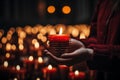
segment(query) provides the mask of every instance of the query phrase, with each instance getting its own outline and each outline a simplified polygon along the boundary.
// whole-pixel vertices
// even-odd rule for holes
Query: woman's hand
[[[84,61],[88,60],[89,58],[90,60],[93,54],[93,50],[89,48],[85,48],[84,44],[81,42],[75,39],[71,39],[70,42],[69,49],[68,47],[68,52],[66,53],[64,53],[60,56],[62,57],[56,57],[56,56],[52,54],[53,53],[47,50],[45,50],[45,53],[51,58],[59,64],[63,64],[70,65]]]

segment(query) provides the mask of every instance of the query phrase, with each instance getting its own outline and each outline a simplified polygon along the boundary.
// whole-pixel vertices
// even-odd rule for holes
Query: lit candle
[[[55,80],[57,76],[57,69],[50,64],[45,68],[43,68],[43,74],[45,75],[43,75],[45,80]]]
[[[77,70],[73,71],[75,72],[70,72],[69,75],[69,79],[72,80],[83,80],[85,77],[85,72],[80,72]]]
[[[62,28],[60,28],[60,30],[59,34],[57,34],[49,35],[48,40],[49,38],[50,45],[50,49],[55,56],[60,57],[62,53],[64,53],[69,44],[69,42],[70,36],[66,34],[62,34]]]
[[[7,69],[8,65],[8,62],[6,61],[5,60],[3,64],[5,68],[6,67]]]
[[[44,63],[42,57],[38,57],[37,61],[36,59],[35,62],[35,69],[41,70],[42,67],[43,69]]]
[[[49,35],[49,41],[52,42],[68,42],[69,40],[69,35],[65,34],[62,34],[62,28],[60,28],[60,30],[59,34],[57,34]]]
[[[17,72],[18,71],[20,70],[20,66],[18,64],[16,67]]]
[[[33,56],[29,56],[29,61],[33,61],[34,57],[33,59]]]

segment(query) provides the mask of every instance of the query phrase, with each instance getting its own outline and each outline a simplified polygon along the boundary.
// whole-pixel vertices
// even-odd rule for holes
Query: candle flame
[[[6,61],[4,61],[4,65],[3,63],[4,67],[8,67],[8,62]]]
[[[42,57],[38,57],[38,61],[39,63],[43,63],[43,61]]]
[[[29,56],[29,61],[33,61],[33,56]]]
[[[48,65],[48,69],[51,70],[52,70],[52,65]]]
[[[61,26],[59,33],[60,36],[62,33],[62,28]]]
[[[76,76],[79,75],[79,71],[77,69],[74,73]]]
[[[16,70],[20,70],[20,66],[18,64],[16,67]]]

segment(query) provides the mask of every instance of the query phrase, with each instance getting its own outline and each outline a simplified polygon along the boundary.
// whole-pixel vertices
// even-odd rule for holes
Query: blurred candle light
[[[51,29],[49,32],[49,36],[50,35],[56,34],[56,33],[55,29]]]
[[[43,61],[42,57],[38,57],[38,63],[43,63]]]
[[[50,63],[48,66],[48,70],[52,70],[52,65]]]
[[[17,65],[16,67],[16,71],[17,69],[19,72],[20,68],[20,65]]]
[[[14,43],[11,47],[13,51],[14,50],[15,52],[16,48],[16,45]]]
[[[72,31],[72,33],[71,33],[73,37],[78,37],[79,33],[79,30],[76,28],[75,27]]]
[[[35,48],[39,48],[39,43],[37,41],[34,45]]]
[[[8,58],[10,58],[10,53],[6,53],[5,57]]]
[[[34,57],[33,59],[33,56],[29,56],[29,61],[33,61]]]
[[[3,66],[7,68],[8,66],[8,62],[6,61],[4,61]]]
[[[78,76],[79,75],[79,71],[77,70],[74,72],[75,76]]]
[[[4,45],[7,41],[7,38],[6,37],[2,37],[1,41]]]
[[[63,6],[62,11],[64,14],[69,14],[71,11],[71,7],[67,5],[65,6]]]
[[[11,45],[12,44],[8,43],[6,45],[6,50],[9,51],[11,50]]]
[[[36,80],[40,80],[39,76],[37,79],[36,77]]]
[[[55,12],[55,6],[51,5],[50,6],[49,5],[47,9],[48,13],[50,13],[51,14]]]
[[[19,44],[19,50],[23,50],[24,49],[24,45],[23,44]]]
[[[16,77],[12,80],[18,80]]]
[[[3,36],[4,32],[4,30],[2,29],[0,29],[0,38]]]
[[[32,42],[33,46],[37,41],[38,43],[37,39],[33,39]]]
[[[85,39],[86,37],[84,33],[80,33],[80,37],[78,38],[82,39]]]
[[[23,39],[22,38],[18,38],[18,42],[19,44],[23,44]]]

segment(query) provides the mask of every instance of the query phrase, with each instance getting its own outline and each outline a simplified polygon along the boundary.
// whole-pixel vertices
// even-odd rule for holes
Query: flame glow
[[[62,28],[60,28],[59,35],[63,34],[62,33]]]
[[[79,71],[77,69],[74,73],[76,76],[79,75]]]
[[[48,65],[48,69],[51,70],[52,70],[52,65]]]

